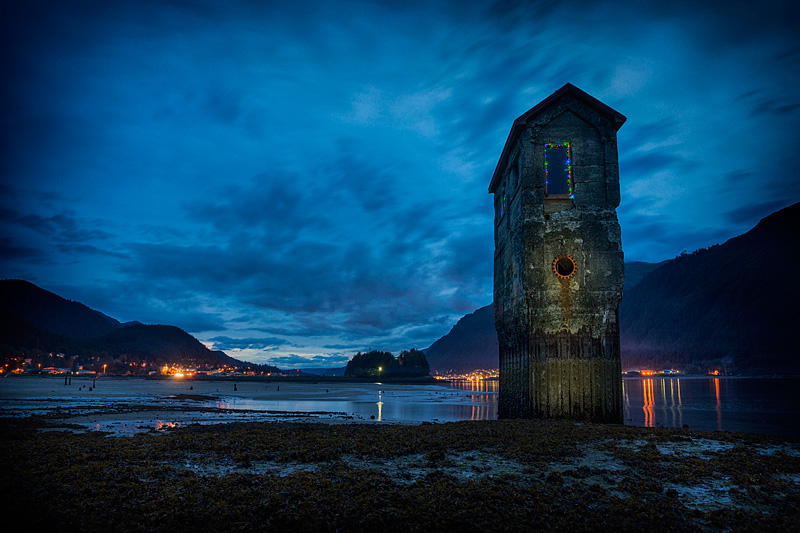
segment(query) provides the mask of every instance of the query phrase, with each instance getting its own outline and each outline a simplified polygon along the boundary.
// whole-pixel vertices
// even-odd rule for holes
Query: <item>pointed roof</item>
[[[626,117],[616,111],[570,83],[569,82],[515,120],[500,157],[489,187],[489,192],[494,193],[501,179],[507,163],[508,158],[515,145],[521,132],[530,121],[552,105],[563,96],[567,94],[580,101],[600,114],[610,120],[617,132],[626,120]]]

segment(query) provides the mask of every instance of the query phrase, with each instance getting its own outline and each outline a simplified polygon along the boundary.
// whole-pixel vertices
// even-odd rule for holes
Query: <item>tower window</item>
[[[501,219],[507,211],[507,201],[506,188],[504,183],[496,194],[497,210]]]
[[[571,149],[569,141],[561,143],[545,143],[544,148],[544,158],[545,178],[546,196],[553,196],[574,198],[572,175]]]

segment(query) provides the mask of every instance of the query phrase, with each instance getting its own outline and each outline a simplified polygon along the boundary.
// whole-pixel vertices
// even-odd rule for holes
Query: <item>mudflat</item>
[[[0,418],[0,484],[11,520],[21,519],[26,527],[76,531],[229,531],[402,531],[659,530],[797,530],[800,513],[800,443],[791,439],[762,435],[574,423],[563,421],[513,420],[410,424],[243,422],[188,426],[124,437],[78,427],[66,433],[63,420],[34,416],[23,418]]]
[[[116,378],[12,376],[0,379],[0,416],[40,416],[87,429],[125,435],[195,424],[210,424],[240,421],[310,421],[332,423],[350,422],[371,423],[420,423],[424,421],[447,421],[495,418],[497,392],[454,389],[440,384],[419,384],[332,382],[325,383],[252,380],[207,380]]]

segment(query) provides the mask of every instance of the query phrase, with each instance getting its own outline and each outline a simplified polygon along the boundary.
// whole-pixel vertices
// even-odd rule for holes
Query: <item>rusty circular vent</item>
[[[564,254],[555,258],[552,265],[553,272],[558,277],[562,279],[568,279],[574,276],[577,270],[577,266],[572,256]]]

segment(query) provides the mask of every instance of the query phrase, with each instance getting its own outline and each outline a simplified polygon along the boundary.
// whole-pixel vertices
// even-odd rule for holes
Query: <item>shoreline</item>
[[[66,530],[105,531],[109,529],[166,531],[183,530],[211,531],[235,528],[266,531],[439,530],[643,530],[736,530],[796,529],[800,508],[800,440],[763,435],[575,423],[562,421],[509,420],[406,425],[259,422],[188,426],[124,439],[91,432],[74,434],[47,430],[59,425],[46,420],[0,418],[0,487],[8,496],[6,502],[31,525]]]
[[[457,378],[437,378],[432,376],[417,378],[385,378],[378,380],[371,378],[361,378],[346,376],[198,376],[176,378],[170,375],[125,375],[103,374],[96,375],[84,374],[8,374],[0,375],[0,385],[3,379],[33,379],[37,378],[61,380],[68,378],[87,380],[102,379],[135,380],[155,381],[164,380],[173,380],[177,382],[207,381],[229,382],[234,381],[245,382],[330,383],[391,384],[426,385],[456,381],[460,382],[472,380]],[[658,379],[787,379],[800,378],[800,374],[767,374],[737,375],[689,374],[657,374],[645,376],[631,376],[623,373],[622,380]],[[499,378],[486,378],[479,381],[499,381]]]
[[[319,383],[367,383],[380,384],[384,383],[399,384],[418,384],[422,385],[435,384],[444,381],[431,376],[416,378],[384,378],[377,380],[370,378],[361,378],[346,376],[209,376],[197,375],[189,377],[177,377],[162,374],[154,375],[125,375],[103,374],[94,375],[88,374],[7,374],[0,377],[0,379],[32,379],[36,378],[53,379],[61,379],[68,378],[93,380],[107,379],[156,381],[161,380],[174,380],[178,382],[207,381],[232,382],[263,382],[267,383],[274,382]]]
[[[28,378],[0,381],[0,416],[23,417],[33,415],[44,416],[95,430],[129,435],[169,426],[276,420],[310,420],[327,423],[350,422],[375,422],[390,423],[459,420],[480,414],[481,419],[493,417],[497,396],[496,392],[450,389],[447,383],[408,384],[404,383],[347,382],[329,383],[246,381],[233,380],[119,379],[109,377],[102,379],[76,379],[66,386],[64,378]]]
[[[421,384],[340,381],[323,383],[294,381],[150,379],[104,377],[95,380],[90,377],[72,379],[55,376],[25,376],[0,380],[0,416],[57,415],[67,421],[87,413],[101,417],[93,420],[93,429],[130,434],[171,423],[180,425],[234,421],[296,420],[301,413],[308,419],[322,422],[351,421],[371,421],[387,423],[411,423],[497,419],[498,382],[440,381]],[[625,424],[639,426],[687,427],[702,430],[724,430],[800,436],[800,428],[792,422],[800,411],[800,404],[790,392],[800,386],[796,378],[715,378],[697,377],[684,379],[627,378],[623,380]],[[169,420],[164,413],[171,409],[181,415]],[[774,391],[791,395],[780,401]],[[140,413],[139,420],[131,420],[130,413]]]

